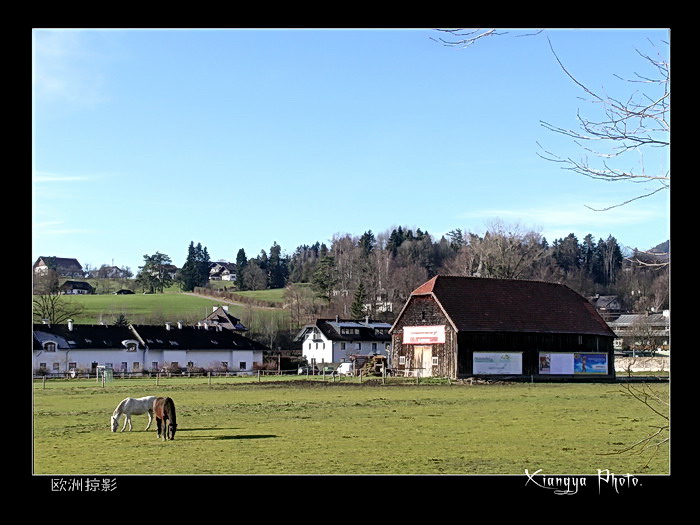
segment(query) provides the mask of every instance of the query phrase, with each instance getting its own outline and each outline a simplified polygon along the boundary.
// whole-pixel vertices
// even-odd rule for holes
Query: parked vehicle
[[[325,366],[323,369],[323,374],[334,374],[336,369],[335,368],[334,366]]]
[[[339,374],[346,375],[352,375],[353,373],[353,364],[350,362],[344,362],[339,365],[337,369],[337,373]]]
[[[297,373],[298,375],[302,375],[306,374],[313,375],[319,374],[319,369],[315,365],[313,366],[305,366],[299,367]]]

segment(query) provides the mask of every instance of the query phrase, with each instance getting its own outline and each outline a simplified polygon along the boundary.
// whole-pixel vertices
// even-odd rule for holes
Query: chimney
[[[69,331],[72,331],[73,329],[73,321],[72,319],[68,319],[67,322]]]
[[[170,331],[171,327],[171,323],[170,322],[166,322],[165,325],[167,331]]]
[[[182,330],[181,329],[183,328],[183,324],[182,321],[178,321],[177,323],[178,329]]]
[[[340,316],[336,315],[335,320],[337,322],[339,322],[339,317]]]
[[[369,316],[367,316],[369,315],[365,316],[365,324],[369,324]]]

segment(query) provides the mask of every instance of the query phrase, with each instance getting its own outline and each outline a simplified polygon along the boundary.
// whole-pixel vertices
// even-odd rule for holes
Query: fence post
[[[208,374],[208,384],[211,385],[211,371],[209,371]]]
[[[43,386],[43,389],[45,389],[46,379],[46,375],[44,375],[43,378],[42,382]]]
[[[160,373],[157,373],[156,376],[156,386],[160,385],[159,384],[159,381]]]

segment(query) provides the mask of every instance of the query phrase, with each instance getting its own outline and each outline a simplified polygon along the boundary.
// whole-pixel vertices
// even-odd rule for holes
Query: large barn
[[[402,376],[441,376],[455,379],[476,376],[498,376],[558,379],[589,377],[614,378],[613,332],[585,298],[564,285],[539,281],[450,276],[438,275],[414,290],[391,328],[392,342],[391,366]]]

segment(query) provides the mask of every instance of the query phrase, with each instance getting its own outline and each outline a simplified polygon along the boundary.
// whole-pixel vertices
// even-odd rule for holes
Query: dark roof
[[[565,285],[540,281],[452,276],[439,275],[428,281],[412,292],[409,301],[418,296],[432,296],[437,300],[456,330],[468,332],[516,332],[584,334],[614,336],[614,334],[589,301]]]
[[[66,269],[73,268],[77,270],[82,270],[82,267],[78,261],[74,258],[66,258],[56,257],[40,256],[36,261],[34,266],[38,265],[40,261],[47,263],[47,260],[53,259],[57,267]]]
[[[382,321],[366,320],[338,319],[317,319],[315,325],[307,325],[307,329],[314,326],[320,330],[327,339],[341,341],[376,341],[387,342],[391,340],[391,336],[387,333],[377,332],[376,329],[389,329],[391,325]],[[351,329],[354,333],[344,333],[343,328]],[[301,337],[306,332],[302,332],[297,338]]]
[[[33,324],[34,339],[41,344],[48,341],[57,342],[57,349],[111,349],[123,347],[123,341],[139,341],[134,333],[127,327],[108,325],[91,325],[73,324],[71,329],[65,324],[54,325],[40,324]],[[144,349],[140,343],[139,348]]]
[[[235,350],[268,350],[266,346],[229,330],[188,326],[179,328],[174,324],[169,330],[163,325],[135,325],[131,328],[108,325],[91,325],[73,324],[71,329],[65,324],[58,325],[34,324],[33,329],[35,342],[34,347],[48,341],[56,342],[59,349],[111,349],[123,347],[123,340],[139,341],[139,349],[144,349],[144,345],[153,350],[171,349],[194,350],[210,349]]]
[[[240,319],[230,314],[227,310],[220,306],[205,318],[206,322],[221,326],[225,328],[240,331],[249,331],[240,321]]]
[[[169,328],[159,325],[135,325],[134,329],[151,350],[168,349],[199,350],[206,349],[255,350],[268,350],[266,346],[229,330],[209,327],[184,326],[179,329],[175,324]]]
[[[81,289],[90,291],[94,290],[93,286],[89,282],[79,281],[67,280],[59,287],[62,289]]]

